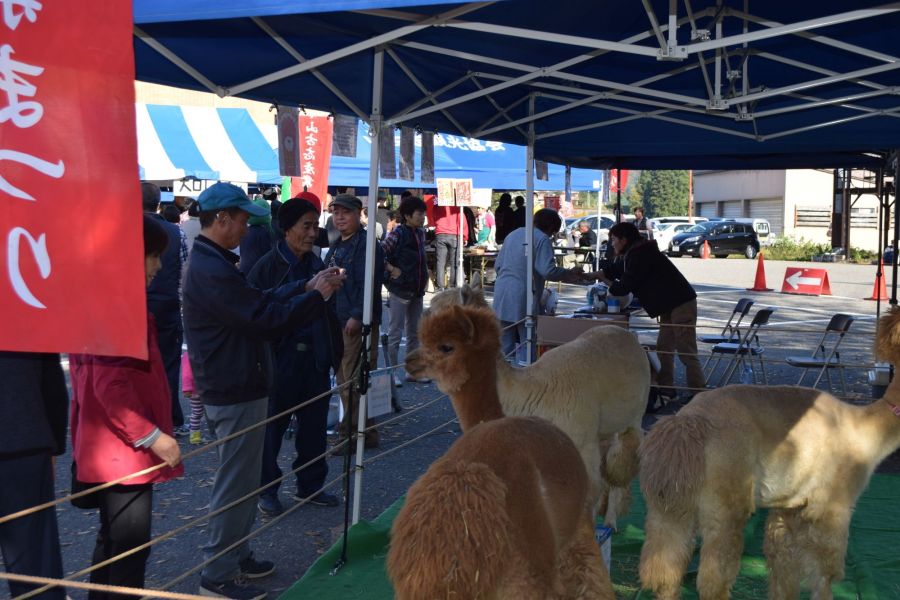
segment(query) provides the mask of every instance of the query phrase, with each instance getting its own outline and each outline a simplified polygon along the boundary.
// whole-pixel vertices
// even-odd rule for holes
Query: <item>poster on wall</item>
[[[0,281],[0,350],[62,352],[147,357],[146,286],[143,257],[141,195],[137,155],[131,3],[85,0],[78,2],[4,2],[0,25],[2,30],[0,96],[0,263],[4,274]],[[103,190],[102,210],[98,210],[97,192]]]

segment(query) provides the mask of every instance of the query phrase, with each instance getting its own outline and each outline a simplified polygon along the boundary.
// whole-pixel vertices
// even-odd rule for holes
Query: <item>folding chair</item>
[[[830,373],[831,368],[839,370],[843,394],[847,394],[844,372],[844,367],[840,361],[840,355],[838,348],[845,334],[849,329],[854,320],[852,316],[838,313],[833,316],[827,326],[816,348],[811,356],[790,356],[785,359],[788,364],[795,367],[804,368],[797,385],[801,385],[809,369],[820,369],[812,387],[816,388],[824,373],[827,377],[830,391],[834,388]],[[828,349],[827,344],[834,342]]]
[[[754,302],[751,298],[741,298],[737,303],[728,321],[719,334],[702,335],[697,337],[699,342],[710,344],[716,344],[735,341],[740,338],[740,325],[743,319],[748,313]],[[707,358],[703,365],[704,372],[713,356],[711,353]]]
[[[733,377],[739,366],[744,366],[745,360],[752,369],[754,356],[758,359],[760,369],[763,375],[763,384],[768,385],[767,373],[762,357],[764,350],[759,341],[759,331],[762,326],[767,324],[775,308],[763,308],[757,312],[742,338],[735,342],[722,342],[715,345],[712,350],[712,355],[719,355],[716,363],[710,372],[706,382],[709,383],[723,357],[727,355],[731,357],[730,361],[726,367],[718,383],[727,385]],[[754,383],[756,383],[756,374],[754,373]]]

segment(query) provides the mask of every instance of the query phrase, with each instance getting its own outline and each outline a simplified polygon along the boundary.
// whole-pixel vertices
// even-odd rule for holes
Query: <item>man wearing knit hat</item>
[[[253,201],[253,204],[266,211],[261,215],[251,215],[248,221],[249,228],[247,234],[240,240],[240,259],[239,268],[245,275],[249,274],[255,263],[273,247],[275,236],[272,225],[271,208],[267,200],[261,198]]]
[[[239,257],[228,249],[235,248],[246,233],[249,216],[266,216],[267,210],[252,203],[241,188],[227,183],[216,183],[199,196],[201,232],[193,246],[183,282],[183,314],[188,353],[198,395],[204,405],[208,422],[220,440],[261,422],[266,416],[273,371],[267,341],[280,338],[326,315],[327,300],[341,287],[342,276],[337,269],[326,269],[304,284],[296,281],[264,292],[250,285],[236,267]],[[209,540],[203,551],[208,561],[201,574],[200,594],[237,600],[263,600],[267,592],[246,584],[246,579],[262,578],[275,571],[273,562],[255,560],[247,541],[237,543],[251,532],[257,508],[253,496],[260,480],[254,476],[261,471],[265,428],[259,426],[218,446],[219,461],[208,507],[212,515],[207,528]],[[246,496],[250,497],[225,511],[220,509]]]
[[[339,369],[343,351],[341,330],[333,306],[329,301],[325,315],[285,335],[272,343],[276,360],[275,381],[268,402],[268,417],[274,416],[324,394],[330,387],[329,369]],[[277,222],[285,237],[258,261],[248,276],[248,282],[261,289],[270,289],[288,282],[299,282],[303,285],[325,269],[324,262],[313,253],[313,246],[318,236],[319,200],[314,194],[305,191],[300,197],[290,199],[280,208]],[[327,395],[292,412],[298,418],[298,428],[294,436],[296,455],[291,468],[305,467],[296,473],[297,490],[293,499],[320,506],[337,506],[340,500],[332,493],[322,490],[328,471],[327,463],[323,455],[327,448],[326,432],[329,399]],[[283,437],[293,415],[289,414],[267,425],[263,457],[261,485],[265,486],[281,477],[278,459]],[[260,493],[258,507],[265,516],[275,516],[284,511],[278,494],[279,484],[275,483]]]

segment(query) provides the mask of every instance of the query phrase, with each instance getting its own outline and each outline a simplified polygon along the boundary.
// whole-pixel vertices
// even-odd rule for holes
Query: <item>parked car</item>
[[[775,236],[771,232],[771,227],[768,220],[760,218],[736,218],[735,221],[739,223],[747,223],[751,225],[756,233],[759,241],[762,246],[770,246],[774,241]]]
[[[680,256],[684,254],[694,256],[701,256],[704,242],[708,242],[711,255],[721,259],[731,254],[741,254],[750,259],[755,258],[760,248],[758,237],[751,224],[732,221],[711,221],[696,225],[687,231],[675,235],[669,245],[668,252],[670,256]]]
[[[659,223],[654,226],[653,233],[653,239],[657,241],[658,246],[662,252],[666,252],[671,242],[675,235],[685,232],[691,229],[696,224],[677,222],[671,222],[669,223]]]

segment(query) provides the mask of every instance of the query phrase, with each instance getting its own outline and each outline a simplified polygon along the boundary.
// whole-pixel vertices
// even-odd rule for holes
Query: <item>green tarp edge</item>
[[[896,545],[900,539],[900,508],[896,505],[900,496],[900,475],[875,475],[857,505],[852,523],[846,563],[845,580],[833,586],[835,600],[884,600],[900,598],[900,553],[896,552]],[[386,600],[394,597],[384,569],[390,527],[404,500],[400,498],[372,522],[360,522],[349,530],[349,561],[334,577],[330,573],[340,555],[340,541],[319,558],[301,579],[281,595],[280,600],[344,600],[351,598]],[[620,521],[620,529],[613,538],[612,561],[612,580],[618,598],[647,599],[652,595],[639,592],[637,568],[644,536],[643,527],[645,507],[636,484],[632,489],[635,497],[630,514]],[[754,600],[766,597],[767,574],[762,549],[766,511],[759,511],[745,528],[745,547],[740,574],[731,595],[734,600]],[[697,558],[696,552],[684,582],[683,597],[688,600],[697,598],[695,585]]]

